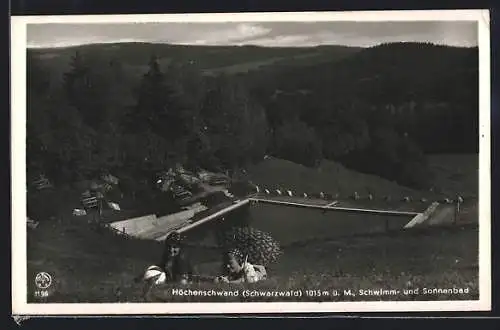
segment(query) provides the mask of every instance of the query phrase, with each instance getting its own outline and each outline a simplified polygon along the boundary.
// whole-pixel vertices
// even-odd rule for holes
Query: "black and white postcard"
[[[486,311],[491,309],[490,220],[490,101],[489,14],[487,10],[426,11],[329,12],[12,17],[12,216],[13,315],[180,314],[405,311]]]

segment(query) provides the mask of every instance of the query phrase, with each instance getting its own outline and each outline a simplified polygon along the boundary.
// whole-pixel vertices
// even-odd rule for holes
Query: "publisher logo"
[[[41,272],[37,274],[35,278],[35,284],[38,289],[44,290],[50,287],[52,283],[52,278],[49,273],[43,272]]]

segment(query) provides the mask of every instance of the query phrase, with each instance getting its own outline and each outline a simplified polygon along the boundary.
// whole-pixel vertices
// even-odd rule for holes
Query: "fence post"
[[[460,202],[457,198],[457,201],[455,207],[455,213],[454,220],[453,224],[456,225],[458,222],[458,218],[460,210]]]

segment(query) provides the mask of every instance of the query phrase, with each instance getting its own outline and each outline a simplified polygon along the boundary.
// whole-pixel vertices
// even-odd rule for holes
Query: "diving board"
[[[422,213],[417,214],[414,218],[403,227],[406,229],[411,228],[421,224],[428,220],[436,211],[440,204],[438,202],[434,202]]]

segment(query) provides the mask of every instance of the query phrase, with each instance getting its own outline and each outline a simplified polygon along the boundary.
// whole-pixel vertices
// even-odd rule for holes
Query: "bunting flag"
[[[333,194],[323,192],[317,193],[300,193],[296,192],[291,189],[269,189],[261,187],[255,186],[257,193],[263,192],[268,195],[274,195],[281,196],[283,195],[292,197],[295,196],[299,196],[303,198],[309,198],[311,195],[313,198],[330,199],[338,199],[342,196],[338,193]],[[370,193],[362,197],[356,191],[352,194],[347,197],[356,200],[368,200],[372,201],[376,199],[376,197],[374,194]],[[445,198],[440,202],[449,204],[458,203],[463,203],[463,197],[459,196],[455,199]],[[408,202],[412,202],[414,198],[410,196],[404,196],[399,199],[396,197],[395,201]],[[415,197],[415,200],[424,203],[428,203],[430,199],[423,197],[421,198]],[[393,196],[387,195],[382,198],[387,202],[393,201]]]

